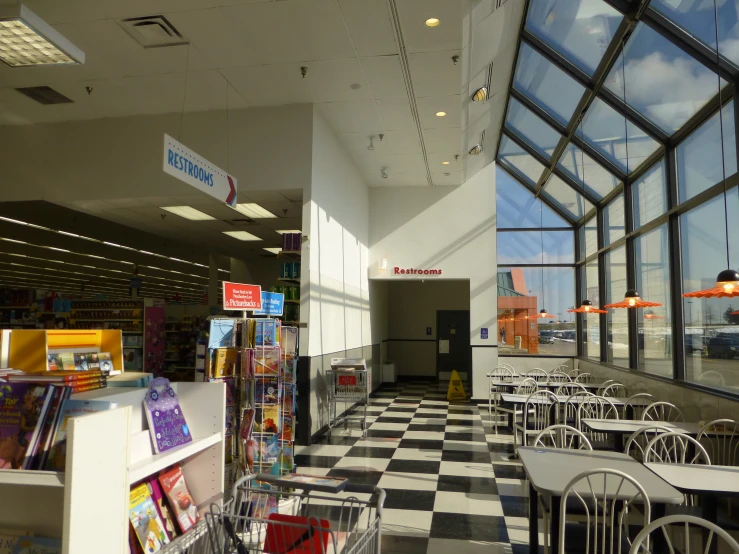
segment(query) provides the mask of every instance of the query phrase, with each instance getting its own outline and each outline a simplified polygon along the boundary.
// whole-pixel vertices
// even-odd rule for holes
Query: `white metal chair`
[[[628,398],[628,393],[627,388],[621,383],[614,382],[610,384],[604,388],[602,393],[600,396],[611,398]]]
[[[688,515],[673,515],[658,519],[644,527],[632,542],[629,554],[651,554],[652,550],[649,545],[650,535],[656,531],[659,537],[663,537],[666,542],[667,551],[671,553],[682,552],[709,553],[712,549],[713,540],[722,541],[726,544],[717,543],[716,551],[725,554],[739,554],[739,543],[727,532],[715,524],[699,517]],[[691,533],[691,526],[698,528],[695,532]]]
[[[611,399],[598,396],[591,396],[581,402],[578,411],[576,427],[587,436],[596,449],[610,449],[609,439],[608,434],[587,430],[582,422],[583,419],[620,419],[620,415],[617,407]]]
[[[568,382],[560,385],[555,391],[555,395],[560,396],[570,396],[579,392],[587,392],[587,389],[583,385],[579,383]]]
[[[651,511],[650,502],[646,491],[634,478],[620,471],[606,468],[600,468],[581,473],[572,479],[565,488],[560,505],[560,527],[558,551],[562,554],[573,550],[567,546],[567,536],[579,530],[573,543],[577,542],[577,551],[583,551],[583,545],[585,554],[616,554],[622,551],[624,540],[631,545],[629,530],[629,515],[634,512],[646,528],[649,524]],[[567,509],[573,507],[573,502],[570,497],[574,498],[578,507],[585,513],[585,523],[568,524]],[[630,510],[634,504],[639,504],[639,510]],[[582,521],[582,515],[578,514],[578,520]]]
[[[649,405],[655,401],[653,395],[646,393],[637,393],[627,398],[623,408],[623,419],[642,420],[644,409]]]
[[[547,382],[549,378],[549,374],[544,370],[540,368],[534,368],[524,374],[524,377],[528,378],[532,378],[538,382]]]
[[[589,384],[592,382],[593,378],[591,374],[589,373],[579,373],[574,380],[574,382],[581,383]]]
[[[514,372],[508,368],[503,366],[499,366],[489,373],[489,415],[493,415],[493,406],[495,409],[494,426],[496,435],[497,433],[498,419],[498,408],[500,401],[500,395],[508,390],[509,387],[497,385],[494,383],[507,382],[512,383],[514,379]]]
[[[684,422],[684,417],[682,411],[672,403],[659,401],[661,402],[655,402],[646,407],[642,415],[642,421],[660,421],[673,423],[676,422]]]
[[[739,450],[739,423],[730,419],[718,419],[705,424],[701,429],[697,437],[697,441],[701,443],[709,454],[713,464],[729,466],[736,466],[738,461],[737,454]]]
[[[579,391],[571,395],[564,404],[563,415],[563,422],[572,426],[578,428],[578,413],[579,407],[582,401],[595,395],[587,391]]]
[[[704,447],[694,438],[679,432],[672,431],[660,434],[650,440],[644,450],[644,463],[654,462],[659,463],[686,464],[698,464],[711,465],[711,459]],[[691,446],[694,450],[691,453]]]
[[[545,428],[552,424],[558,424],[559,405],[557,397],[551,391],[545,390],[537,390],[528,397],[524,405],[522,421],[520,425],[518,423],[514,424],[514,449],[517,449],[517,441],[518,431],[521,431],[521,444],[526,447],[529,442],[528,437],[535,436]]]
[[[570,378],[574,381],[580,373],[579,374],[579,369],[575,369],[567,370],[563,369],[563,371],[567,373]],[[565,368],[568,366],[561,366],[559,367]]]
[[[570,376],[565,373],[558,370],[555,370],[549,374],[548,383],[566,383],[571,382]]]
[[[714,386],[725,386],[725,380],[722,374],[716,371],[711,370],[702,373],[698,378],[698,382],[705,385]]]
[[[538,390],[538,383],[532,378],[525,378],[521,382],[514,391],[514,394],[521,395],[530,395]],[[518,417],[523,413],[522,408],[515,405],[511,407],[503,406],[499,404],[496,411],[497,413],[510,414],[513,420],[514,427]]]
[[[603,391],[611,384],[616,382],[615,381],[611,379],[610,379],[601,383],[601,384],[597,392],[597,396],[602,396]]]
[[[644,461],[645,448],[652,438],[662,433],[672,432],[670,428],[659,425],[645,425],[631,434],[627,440],[624,449],[624,453],[630,456],[640,462]]]
[[[534,439],[532,446],[567,449],[592,450],[592,446],[586,436],[575,428],[565,424],[555,424],[547,427],[538,433]]]

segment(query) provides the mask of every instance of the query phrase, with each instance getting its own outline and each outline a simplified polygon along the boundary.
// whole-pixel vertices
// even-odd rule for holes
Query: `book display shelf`
[[[282,250],[277,256],[286,259],[281,265],[279,278],[276,284],[271,287],[270,291],[284,294],[284,312],[281,318],[284,325],[299,326],[300,318],[301,261],[302,233],[283,233],[282,238]]]
[[[128,552],[130,526],[129,515],[130,490],[133,485],[175,464],[179,464],[198,510],[204,515],[212,503],[221,503],[223,498],[224,466],[225,386],[221,383],[172,383],[193,438],[191,442],[159,454],[154,451],[143,404],[148,389],[101,389],[73,395],[74,400],[102,400],[115,403],[115,408],[68,419],[67,425],[67,452],[65,472],[29,471],[10,469],[0,470],[0,497],[13,500],[0,503],[0,519],[6,527],[23,529],[39,535],[62,538],[63,554],[91,552],[123,554]],[[180,552],[205,532],[205,519],[198,523],[158,552]]]
[[[204,323],[203,318],[196,316],[185,315],[182,319],[168,318],[165,324],[165,364],[163,375],[173,382],[193,382],[195,378],[198,340],[201,334]]]

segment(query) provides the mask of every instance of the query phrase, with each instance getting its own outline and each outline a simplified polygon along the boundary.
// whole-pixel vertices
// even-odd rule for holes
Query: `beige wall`
[[[430,279],[423,281],[418,280],[406,281],[387,281],[388,293],[388,330],[387,359],[395,363],[397,375],[414,376],[436,376],[436,310],[470,310],[469,280],[451,280],[435,281]],[[426,327],[432,327],[432,335],[426,335]]]

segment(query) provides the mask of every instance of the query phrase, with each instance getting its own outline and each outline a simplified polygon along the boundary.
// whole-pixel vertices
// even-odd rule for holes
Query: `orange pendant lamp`
[[[635,308],[656,307],[662,306],[661,303],[642,300],[638,292],[634,289],[627,290],[623,301],[606,305],[603,308],[614,309],[624,308],[629,309]]]
[[[569,313],[589,313],[604,314],[608,311],[599,309],[593,306],[592,301],[588,300],[583,300],[582,305],[575,309],[570,309],[566,311]]]
[[[644,315],[645,319],[653,320],[660,319],[665,319],[665,317],[664,316],[660,316],[656,314],[651,310],[647,310]]]
[[[556,319],[556,316],[549,314],[546,309],[542,309],[538,315],[537,314],[537,318],[544,319],[542,318],[547,318]]]

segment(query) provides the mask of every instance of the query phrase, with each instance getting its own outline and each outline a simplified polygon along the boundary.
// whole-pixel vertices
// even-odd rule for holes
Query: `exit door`
[[[461,379],[470,382],[471,362],[470,329],[470,312],[461,310],[439,310],[437,314],[437,377],[441,380],[448,380],[453,370],[458,371]]]

